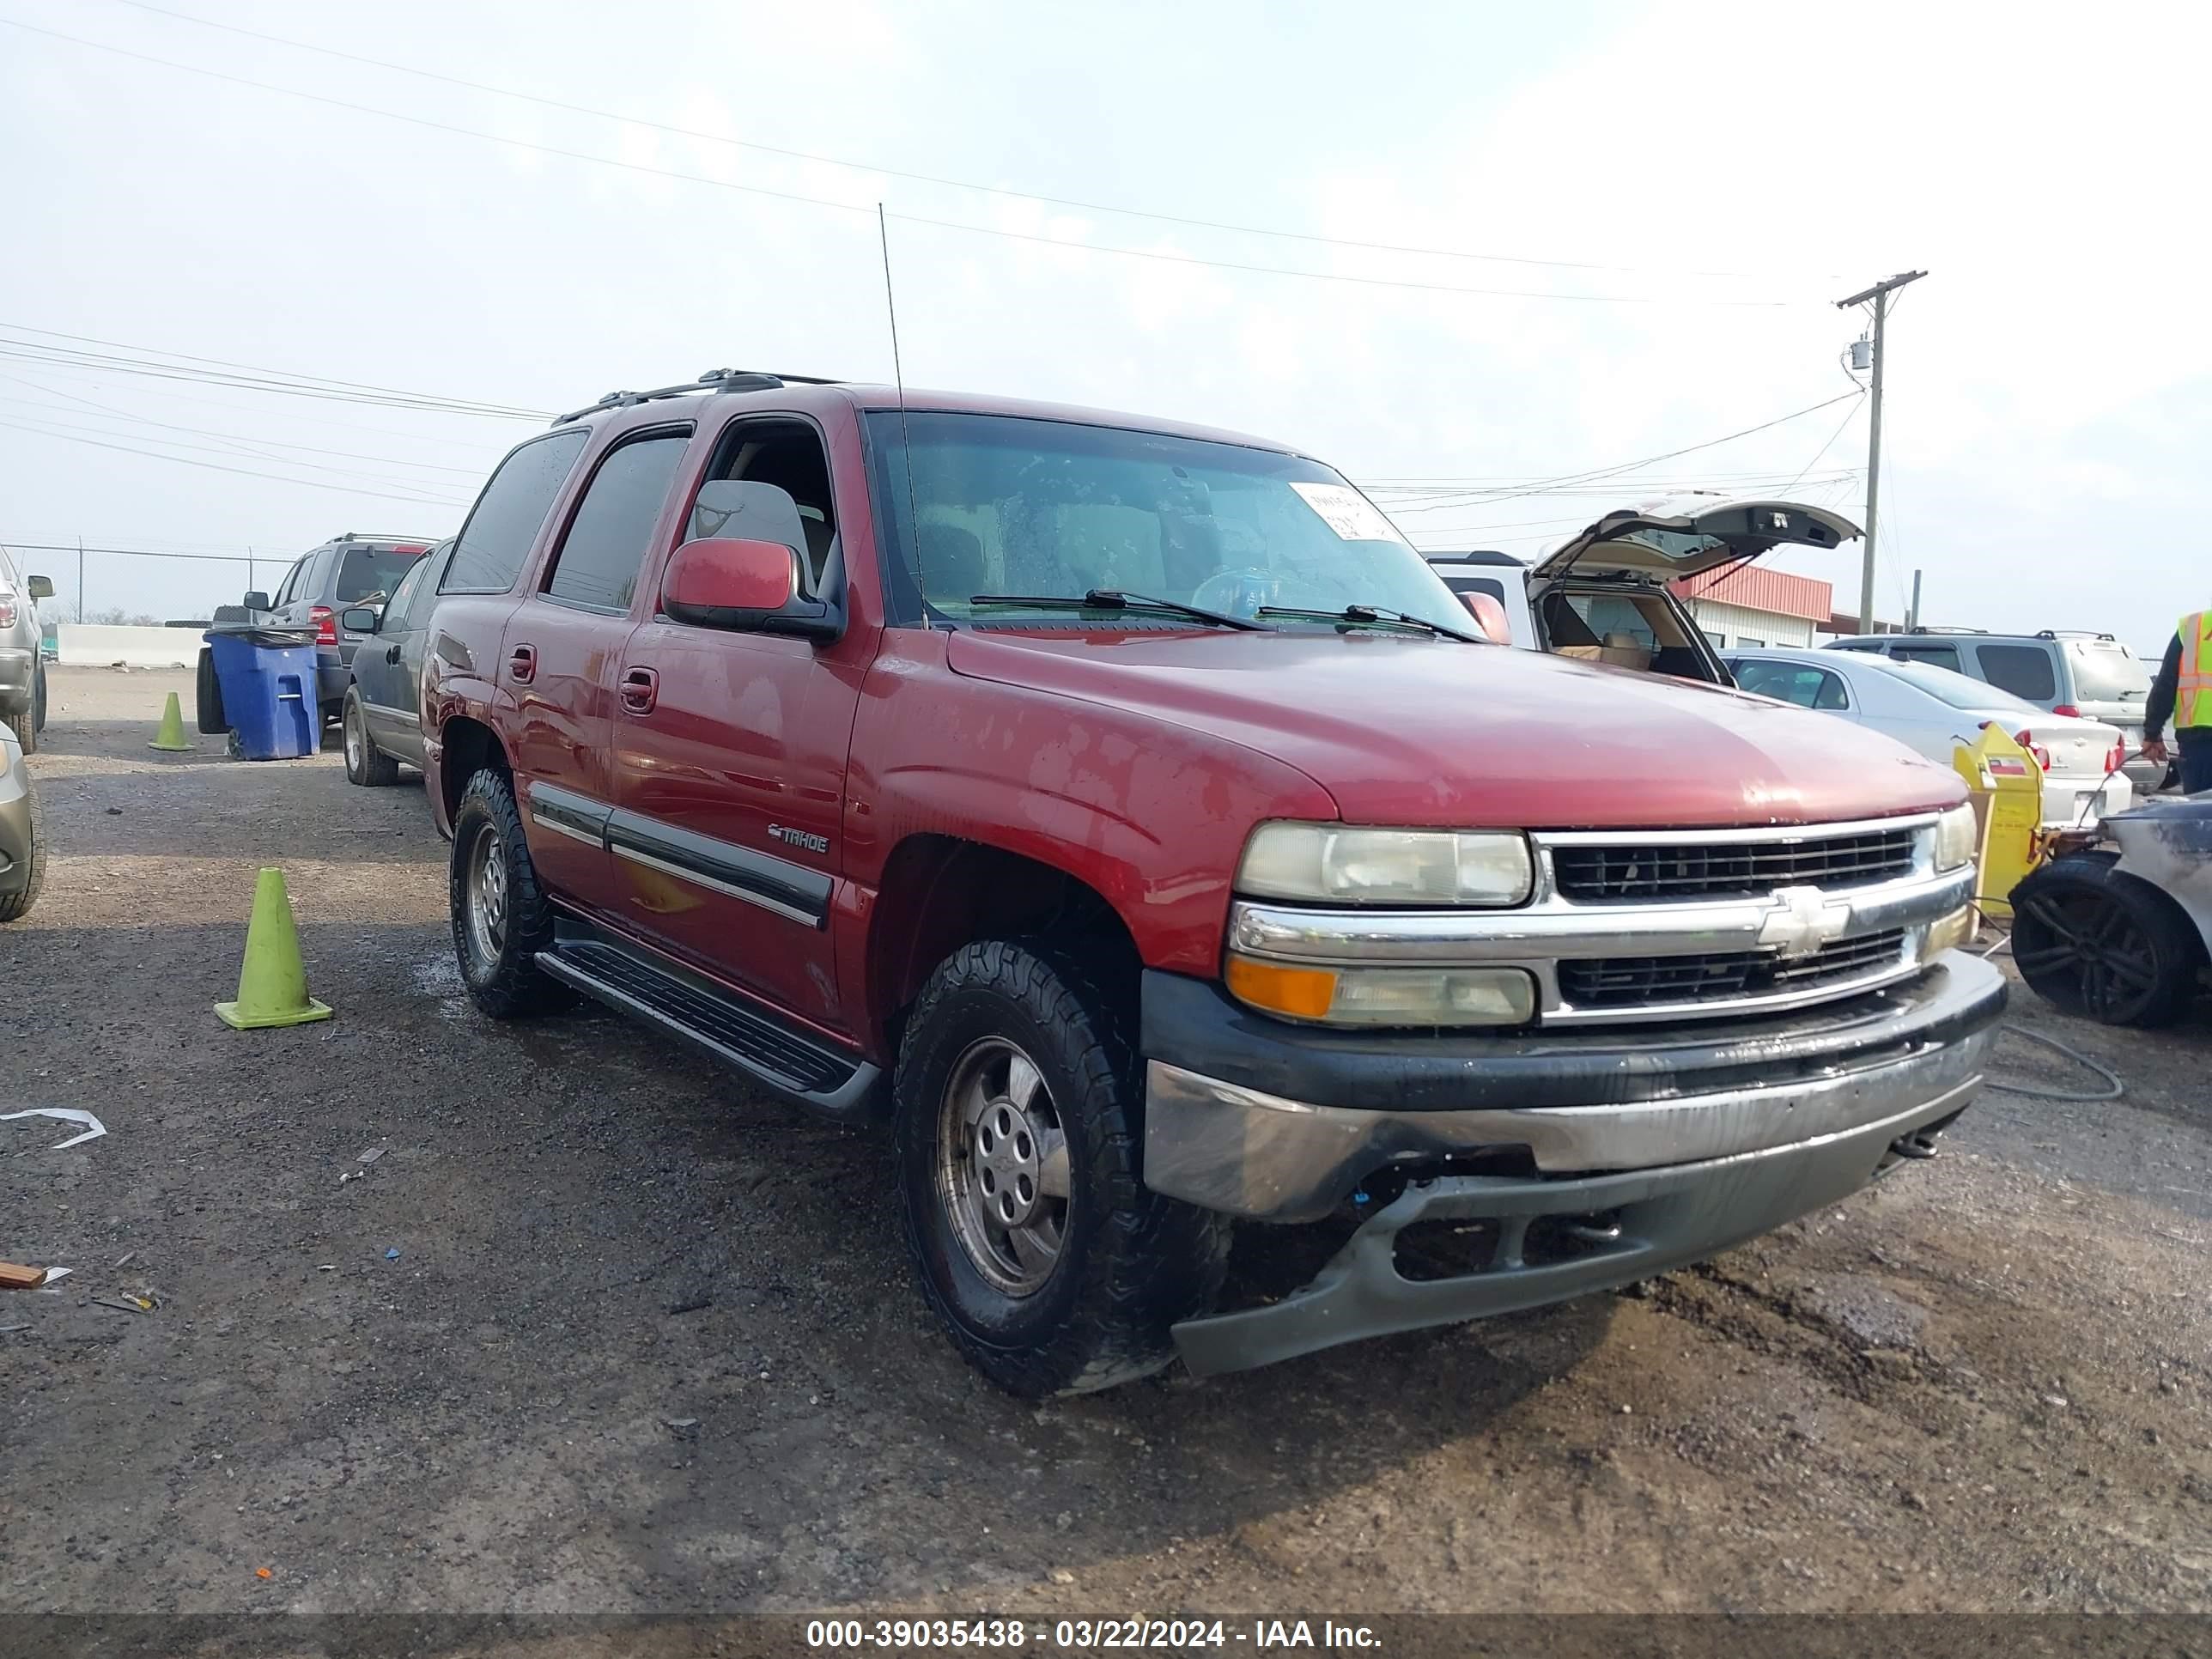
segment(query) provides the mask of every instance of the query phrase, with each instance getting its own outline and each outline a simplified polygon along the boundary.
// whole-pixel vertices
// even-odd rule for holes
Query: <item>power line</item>
[[[467,505],[470,497],[430,494],[433,486],[385,474],[373,474],[276,455],[237,444],[227,447],[127,432],[118,434],[111,428],[48,419],[43,421],[33,429],[58,436],[81,433],[100,437],[131,437],[170,448],[230,455],[243,453],[250,457],[328,473],[338,477],[392,484],[418,489],[417,500],[458,507]],[[8,398],[9,404],[27,404],[33,409],[46,407],[21,399]],[[179,459],[163,455],[162,459]]]
[[[0,322],[0,326],[55,339],[176,360],[179,363],[199,364],[305,382],[353,392],[414,398],[532,418],[550,418],[545,412],[437,394],[422,393],[245,363],[54,331],[13,322]],[[70,349],[73,348],[39,348],[49,349]]]
[[[873,213],[874,208],[566,149],[374,106],[170,60],[2,17],[0,24],[34,34],[172,70],[410,125],[614,169],[693,183],[726,191],[811,205],[855,215]],[[1685,305],[1729,307],[1779,308],[1793,301],[1565,293],[1548,290],[1512,290],[1399,280],[1215,259],[1044,236],[904,213],[891,213],[901,221],[971,234],[1053,246],[1073,251],[1310,280],[1401,289],[1571,302]]]
[[[302,411],[288,410],[286,419],[292,422],[399,439],[410,442],[434,444],[449,453],[471,447],[473,441],[453,441],[441,434],[362,425],[356,422],[334,420]],[[180,403],[259,416],[264,410],[222,400],[210,399],[162,387],[133,388],[135,395],[167,398]],[[98,386],[103,371],[93,366],[56,363],[46,366],[46,374],[85,378]],[[495,440],[492,446],[484,446],[487,454],[495,457],[499,452]],[[391,405],[403,412],[439,413],[435,410],[412,411],[401,405]],[[481,471],[489,471],[488,461]]]
[[[1784,488],[1785,491],[1795,488],[1829,451],[1841,436],[1858,411],[1858,405],[1855,404],[1846,412],[1834,430],[1809,461]]]
[[[72,367],[162,372],[163,376],[255,390],[280,390],[343,400],[428,408],[442,412],[534,420],[550,418],[545,411],[356,383],[248,365],[228,365],[228,374],[197,364],[221,362],[165,350],[58,333],[17,324],[0,322],[0,327],[87,343],[64,345],[0,337],[6,355]],[[109,347],[102,351],[88,350],[87,344]],[[127,358],[116,353],[141,354]]]
[[[33,425],[0,420],[0,427],[55,439],[204,469],[287,483],[299,487],[427,505],[451,507],[467,505],[453,500],[373,489],[349,485],[329,483],[193,459],[72,434]]]
[[[1636,489],[1646,494],[1717,493],[1742,497],[1793,487],[1798,480],[1784,481],[1779,473],[1749,479],[1725,480],[1701,477],[1648,478],[1623,473],[1604,482],[1557,488],[1521,489],[1508,495],[1468,492],[1427,497],[1383,500],[1391,513],[1407,515],[1485,507],[1495,502],[1534,497],[1579,497],[1619,500],[1624,489]],[[1823,483],[1856,474],[1840,472],[1822,477]]]
[[[1680,270],[1549,259],[1373,241],[1261,227],[1066,198],[860,161],[739,138],[494,85],[194,15],[139,0],[117,0],[135,9],[201,27],[492,95],[736,149],[1001,198],[1212,230],[1372,252],[1540,267],[1638,274],[1691,275],[1705,277],[1759,279],[1761,273]]]
[[[240,437],[234,434],[159,421],[12,375],[0,374],[0,380],[40,392],[46,396],[142,425],[223,441],[251,453],[261,453],[263,459],[282,460],[284,457],[264,453],[266,449],[295,450],[305,453],[368,461],[403,468],[451,473],[478,481],[487,475],[488,468],[465,468],[396,458],[332,450],[268,439]],[[12,398],[4,400],[35,408],[44,406],[27,399]]]

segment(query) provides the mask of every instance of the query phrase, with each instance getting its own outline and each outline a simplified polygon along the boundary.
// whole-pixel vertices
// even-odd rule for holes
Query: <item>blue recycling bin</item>
[[[232,732],[235,751],[244,758],[257,760],[294,758],[315,754],[319,747],[319,704],[317,694],[318,650],[313,632],[240,625],[209,630],[205,635],[220,691],[223,718]]]

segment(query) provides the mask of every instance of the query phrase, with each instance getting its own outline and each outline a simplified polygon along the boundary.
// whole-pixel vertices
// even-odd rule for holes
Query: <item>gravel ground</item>
[[[0,981],[12,993],[0,1101],[96,1110],[107,1137],[58,1152],[63,1127],[0,1124],[0,1257],[75,1267],[58,1293],[0,1297],[0,1612],[998,1610],[1041,1615],[1107,1612],[2212,1609],[2212,1022],[2142,1036],[2053,1018],[2022,990],[2014,1010],[2120,1072],[2127,1097],[2098,1107],[1986,1097],[1930,1164],[1711,1266],[1537,1316],[1357,1346],[1226,1380],[1170,1379],[1040,1409],[1000,1397],[960,1364],[909,1286],[879,1140],[752,1099],[722,1074],[608,1015],[501,1027],[460,996],[446,925],[444,854],[418,787],[350,789],[335,756],[266,766],[147,749],[162,695],[188,676],[59,671],[38,774],[52,858],[41,905],[0,937]],[[256,867],[286,869],[313,988],[337,1018],[288,1031],[232,1033],[210,1011],[233,990]],[[2054,1055],[2008,1042],[2015,1076],[2061,1087],[2094,1082]],[[152,1288],[155,1312],[115,1311],[92,1298]]]

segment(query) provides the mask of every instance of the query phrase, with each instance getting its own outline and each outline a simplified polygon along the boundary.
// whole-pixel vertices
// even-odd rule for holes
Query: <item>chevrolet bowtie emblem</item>
[[[1794,886],[1774,890],[1772,907],[1763,919],[1758,936],[1759,944],[1775,948],[1784,959],[1802,958],[1814,954],[1824,945],[1840,935],[1850,921],[1852,911],[1848,904],[1829,902],[1819,889],[1809,886]]]

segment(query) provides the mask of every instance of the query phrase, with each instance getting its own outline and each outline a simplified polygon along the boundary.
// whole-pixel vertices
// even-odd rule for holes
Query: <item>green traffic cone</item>
[[[259,871],[236,1000],[214,1005],[219,1018],[234,1029],[245,1030],[295,1025],[331,1018],[331,1007],[310,997],[286,884],[281,868],[265,867]]]
[[[196,746],[185,735],[178,693],[171,691],[167,696],[156,738],[150,742],[149,747],[157,750],[177,752],[192,751]]]

